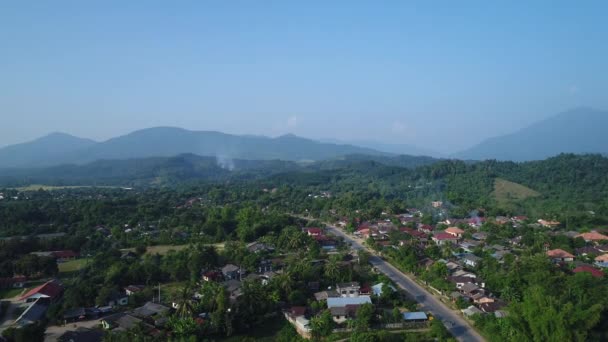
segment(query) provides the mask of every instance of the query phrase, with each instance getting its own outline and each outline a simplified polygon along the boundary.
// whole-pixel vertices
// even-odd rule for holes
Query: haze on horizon
[[[0,3],[0,39],[3,43],[0,58],[0,110],[2,121],[0,146],[27,141],[57,131],[100,141],[139,129],[156,126],[174,126],[194,130],[214,130],[228,133],[276,136],[289,133],[316,139],[411,144],[445,153],[461,150],[489,137],[509,133],[544,118],[580,105],[608,109],[608,75],[606,71],[608,26],[605,20],[608,3],[600,1],[577,2],[549,1],[517,4],[476,1],[467,3],[387,2],[382,5],[347,2],[267,3],[241,2],[160,4],[112,1],[95,4],[86,2]]]

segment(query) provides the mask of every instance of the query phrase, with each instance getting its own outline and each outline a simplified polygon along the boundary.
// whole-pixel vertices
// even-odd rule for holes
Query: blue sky
[[[192,129],[275,136],[290,132],[311,138],[377,141],[414,144],[444,152],[458,151],[491,136],[507,133],[572,107],[589,106],[608,110],[608,29],[606,1],[460,1],[384,1],[306,1],[181,1],[177,2],[133,1],[39,1],[0,2],[0,87],[0,146],[29,140],[56,130],[100,140],[150,126],[176,126]]]

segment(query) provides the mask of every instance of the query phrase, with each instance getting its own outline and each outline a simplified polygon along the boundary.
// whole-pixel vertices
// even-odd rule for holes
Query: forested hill
[[[362,206],[368,201],[380,201],[401,200],[414,205],[428,204],[432,200],[443,200],[454,205],[457,215],[466,216],[469,210],[477,208],[489,208],[491,214],[511,214],[560,215],[564,213],[608,212],[608,158],[598,155],[583,155],[563,154],[546,160],[520,163],[493,161],[471,163],[455,160],[437,160],[424,157],[367,157],[359,155],[313,163],[302,163],[274,160],[259,161],[222,159],[192,155],[125,160],[106,160],[83,165],[69,165],[37,169],[0,169],[0,187],[13,187],[31,184],[64,185],[172,186],[202,182],[252,182],[268,188],[286,186],[302,189],[309,192],[324,191],[346,195],[341,198]]]

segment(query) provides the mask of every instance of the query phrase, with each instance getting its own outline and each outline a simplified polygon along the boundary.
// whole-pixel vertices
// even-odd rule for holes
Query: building
[[[466,254],[462,259],[463,263],[467,266],[472,267],[477,267],[482,260],[482,258],[475,256],[477,255],[471,254]]]
[[[574,255],[565,251],[561,249],[553,249],[555,250],[550,250],[546,252],[547,256],[549,256],[553,262],[572,262],[574,259]]]
[[[143,291],[144,287],[145,289],[144,285],[130,285],[124,288],[126,296],[130,296],[142,291]]]
[[[453,244],[458,242],[458,237],[453,236],[453,235],[446,233],[438,233],[434,235],[433,235],[431,239],[435,242],[435,244],[440,246],[442,245]]]
[[[239,279],[241,275],[242,276],[244,272],[237,266],[232,264],[228,264],[221,268],[221,270],[222,274],[226,280]]]
[[[25,294],[19,299],[28,302],[32,302],[39,298],[47,298],[52,301],[56,300],[60,296],[63,291],[63,287],[57,280],[52,280],[32,289]]]
[[[597,269],[589,265],[582,265],[573,269],[573,273],[589,273],[594,277],[598,278],[602,278],[604,275],[603,271]]]
[[[358,297],[360,294],[360,284],[357,282],[350,282],[346,283],[341,283],[337,284],[336,289],[337,293],[342,297]]]
[[[448,227],[448,228],[444,230],[444,232],[460,239],[465,232],[465,231],[457,227]]]
[[[355,319],[357,311],[360,306],[361,305],[355,304],[351,305],[347,305],[342,307],[334,307],[330,308],[330,313],[331,311],[332,318],[336,323],[340,324],[344,322],[349,319]]]
[[[428,317],[426,313],[422,312],[405,312],[404,311],[403,316],[404,321],[411,322],[423,322],[428,320]]]
[[[608,240],[608,236],[599,233],[595,231],[584,233],[575,236],[578,238],[579,237],[583,239],[587,242],[599,242],[603,241]]]
[[[370,296],[361,296],[357,297],[343,297],[327,298],[327,306],[329,310],[333,307],[344,307],[347,305],[356,305],[371,304],[372,302]]]

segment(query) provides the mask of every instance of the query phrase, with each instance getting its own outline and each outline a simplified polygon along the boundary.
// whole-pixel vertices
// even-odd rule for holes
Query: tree
[[[330,310],[324,310],[321,314],[311,319],[311,333],[315,339],[319,339],[320,337],[324,337],[329,336],[332,332],[334,323],[332,317]]]
[[[358,309],[356,313],[355,323],[355,332],[361,332],[366,331],[370,329],[371,323],[374,316],[374,308],[372,304],[368,303],[361,305]]]

